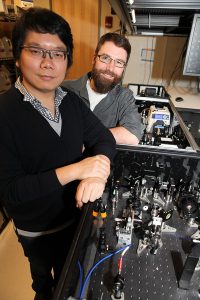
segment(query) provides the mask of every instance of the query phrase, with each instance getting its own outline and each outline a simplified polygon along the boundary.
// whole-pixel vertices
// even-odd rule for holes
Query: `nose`
[[[115,63],[113,59],[111,60],[110,61],[107,65],[107,69],[112,70],[115,68]]]
[[[44,68],[53,68],[54,64],[53,63],[53,59],[51,59],[50,54],[51,53],[45,53],[45,56],[44,54],[41,60],[41,67]]]

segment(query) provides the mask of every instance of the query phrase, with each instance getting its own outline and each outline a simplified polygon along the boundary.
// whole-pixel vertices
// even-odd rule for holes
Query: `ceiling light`
[[[135,10],[133,8],[131,11],[132,18],[132,22],[135,23],[136,23],[136,21]]]

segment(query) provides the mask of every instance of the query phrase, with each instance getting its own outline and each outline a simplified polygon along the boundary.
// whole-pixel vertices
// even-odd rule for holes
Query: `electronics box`
[[[119,146],[110,178],[101,201],[85,205],[82,218],[70,252],[65,264],[61,278],[53,299],[55,300],[78,299],[96,300],[101,299],[141,299],[166,300],[173,299],[192,300],[199,299],[199,288],[200,272],[198,267],[195,271],[199,253],[189,266],[189,272],[183,268],[194,245],[193,240],[199,241],[199,181],[200,165],[199,156],[194,153],[188,155],[187,151],[180,154],[173,150],[169,151],[165,149],[160,151],[130,147]],[[123,252],[121,274],[118,270]],[[121,298],[116,297],[119,291]],[[184,275],[186,271],[186,280]]]
[[[184,121],[183,117],[176,109],[170,99],[170,95],[168,94],[163,86],[144,85],[138,84],[133,84],[128,84],[128,88],[133,91],[136,102],[141,118],[142,134],[142,138],[139,145],[145,145],[145,147],[155,147],[156,149],[160,148],[173,149],[182,152],[179,150],[184,149],[189,152],[192,151],[198,151],[200,150],[199,146],[192,133],[190,129]]]
[[[118,145],[116,154],[107,185],[102,198],[93,203],[85,205],[80,223],[67,259],[58,285],[52,300],[71,300],[75,299],[100,300],[118,299],[125,300],[137,299],[164,300],[174,299],[187,300],[199,300],[200,268],[199,264],[200,248],[200,188],[200,163],[199,148],[181,117],[172,105],[169,96],[162,87],[143,87],[132,85],[132,88],[136,88],[136,100],[141,117],[143,128],[143,138],[138,146],[132,146]]]
[[[184,123],[192,136],[199,147],[200,147],[200,110],[194,109],[196,110],[180,109],[179,107],[178,112],[179,116],[181,117]]]

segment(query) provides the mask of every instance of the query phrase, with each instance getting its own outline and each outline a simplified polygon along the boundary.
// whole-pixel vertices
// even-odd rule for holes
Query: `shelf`
[[[7,61],[14,60],[14,58],[13,57],[9,57],[1,58],[0,56],[0,61]]]

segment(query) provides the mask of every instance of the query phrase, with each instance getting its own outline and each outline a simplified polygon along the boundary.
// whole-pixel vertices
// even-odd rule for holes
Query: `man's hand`
[[[91,202],[93,202],[102,196],[103,193],[105,188],[106,181],[105,181],[100,178],[95,177],[92,177],[85,179],[80,182],[77,188],[76,197],[76,206],[80,208],[82,207],[84,203]]]
[[[110,173],[110,161],[106,156],[102,155],[97,155],[95,156],[86,158],[76,164],[78,165],[77,168],[78,172],[77,179],[82,180],[91,177],[98,177],[105,181],[107,181],[107,179]]]

